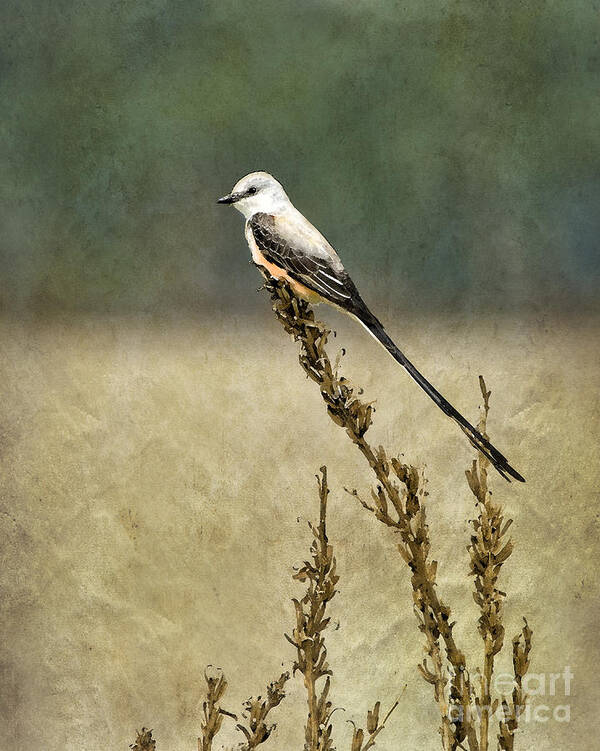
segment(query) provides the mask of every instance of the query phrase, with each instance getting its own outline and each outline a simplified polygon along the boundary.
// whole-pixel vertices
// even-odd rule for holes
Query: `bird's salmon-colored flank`
[[[250,226],[247,224],[245,230],[245,235],[251,250],[252,258],[253,262],[267,271],[270,276],[279,280],[285,280],[290,286],[295,294],[310,303],[315,304],[323,302],[322,297],[315,292],[291,277],[285,270],[268,261],[261,252],[256,243]]]

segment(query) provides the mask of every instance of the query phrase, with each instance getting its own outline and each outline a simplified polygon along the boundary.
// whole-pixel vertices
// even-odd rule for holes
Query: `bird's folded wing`
[[[249,225],[257,246],[267,261],[286,271],[294,279],[317,293],[330,302],[347,310],[353,309],[356,301],[359,297],[355,286],[337,258],[331,257],[311,241],[310,237],[301,232],[287,232],[287,238],[277,225],[275,217],[262,213],[257,213],[250,218]]]

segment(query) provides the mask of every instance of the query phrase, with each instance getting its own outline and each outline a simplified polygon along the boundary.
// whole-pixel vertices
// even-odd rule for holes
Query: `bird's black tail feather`
[[[398,363],[402,365],[411,376],[444,413],[453,419],[461,428],[473,446],[490,461],[499,473],[509,482],[511,477],[520,482],[525,482],[524,478],[511,466],[505,456],[499,451],[447,401],[427,379],[423,376],[394,343],[378,320],[361,301],[361,305],[357,306],[351,312],[375,338],[379,341]]]

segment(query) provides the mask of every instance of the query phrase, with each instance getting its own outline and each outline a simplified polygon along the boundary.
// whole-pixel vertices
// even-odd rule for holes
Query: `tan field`
[[[424,651],[413,613],[409,575],[389,534],[343,488],[355,488],[367,499],[372,479],[355,447],[327,417],[315,385],[304,377],[297,363],[297,349],[269,313],[266,299],[263,312],[250,318],[74,317],[2,322],[2,627],[5,657],[0,682],[4,719],[0,748],[53,751],[126,749],[142,725],[153,728],[158,751],[196,751],[206,664],[222,667],[230,683],[225,707],[239,713],[240,704],[291,665],[295,653],[282,636],[293,628],[292,598],[303,591],[290,575],[307,554],[311,536],[306,524],[319,510],[314,474],[326,463],[331,487],[329,529],[341,579],[331,610],[335,627],[327,632],[333,703],[345,709],[334,715],[337,748],[349,750],[352,727],[379,698],[385,710],[402,693],[400,705],[377,742],[380,749],[438,749],[438,714],[430,688],[415,671]],[[525,486],[492,477],[494,491],[514,520],[515,552],[503,571],[500,587],[506,591],[507,644],[499,668],[510,672],[510,640],[526,615],[534,633],[532,707],[538,714],[522,725],[516,749],[586,748],[598,732],[598,657],[599,420],[598,323],[589,319],[485,320],[393,317],[388,311],[389,330],[430,379],[459,408],[476,420],[479,397],[477,375],[483,373],[492,392],[489,434],[528,481]],[[463,473],[474,455],[463,435],[364,332],[334,313],[326,313],[339,331],[328,352],[347,347],[341,370],[377,404],[371,440],[427,468],[432,556],[439,561],[439,593],[453,607],[457,638],[471,657],[472,672],[481,655],[466,549],[473,503]],[[302,748],[305,699],[300,678],[288,683],[288,698],[271,714],[278,727],[268,746],[275,751]],[[226,719],[215,748],[242,740]],[[565,696],[565,668],[573,672],[569,696]]]

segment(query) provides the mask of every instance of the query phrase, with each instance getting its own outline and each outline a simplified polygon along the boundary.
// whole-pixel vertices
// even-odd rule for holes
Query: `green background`
[[[252,309],[262,304],[252,292],[258,277],[248,265],[240,218],[213,203],[245,172],[265,168],[281,180],[295,203],[334,244],[367,299],[408,309],[456,312],[578,310],[592,306],[599,279],[598,238],[600,234],[599,24],[597,3],[587,2],[309,2],[191,2],[29,2],[4,2],[1,51],[2,171],[0,178],[1,305],[7,311],[71,309],[84,311],[211,310],[226,315],[236,306]]]

